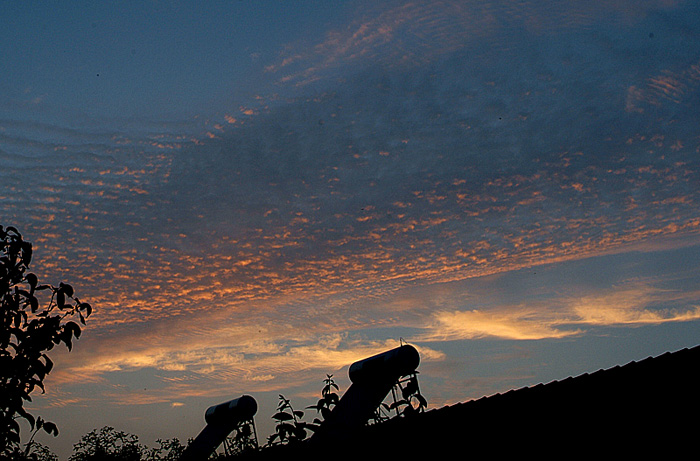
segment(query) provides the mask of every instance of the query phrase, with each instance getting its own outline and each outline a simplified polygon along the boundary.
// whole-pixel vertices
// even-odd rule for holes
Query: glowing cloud
[[[513,340],[533,340],[551,338],[562,338],[584,333],[583,327],[611,327],[634,326],[700,320],[700,292],[680,292],[660,289],[644,284],[605,290],[601,293],[547,300],[538,305],[502,306],[487,310],[453,311],[442,310],[433,314],[431,324],[425,333],[418,336],[420,341],[470,340],[484,338],[497,338]],[[660,307],[677,304],[681,307]]]
[[[579,333],[581,331],[564,331],[556,328],[557,321],[548,319],[539,312],[533,309],[522,310],[514,309],[513,310],[489,311],[463,311],[441,312],[434,315],[430,334],[420,337],[420,341],[444,341],[474,339],[489,337],[518,340],[531,340],[549,338],[561,338]]]
[[[615,292],[588,295],[581,298],[570,300],[570,310],[578,319],[575,323],[599,326],[605,326],[658,324],[670,322],[692,321],[700,319],[700,306],[677,308],[662,307],[667,303],[676,301],[681,298],[686,300],[686,305],[700,302],[700,294],[696,292],[685,292],[681,293],[663,290],[656,290],[646,284],[637,287],[625,288]]]

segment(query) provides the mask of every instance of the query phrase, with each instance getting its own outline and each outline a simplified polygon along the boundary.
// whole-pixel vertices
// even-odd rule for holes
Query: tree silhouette
[[[17,418],[24,418],[35,432],[41,430],[54,436],[58,434],[58,427],[53,423],[33,416],[24,407],[25,402],[30,402],[32,393],[38,388],[45,393],[44,380],[53,368],[53,363],[46,353],[62,342],[71,351],[74,339],[80,336],[82,327],[72,319],[77,319],[83,325],[92,312],[91,306],[75,297],[73,288],[69,284],[60,283],[58,287],[39,283],[37,276],[29,271],[32,255],[32,244],[25,241],[16,228],[0,226],[0,429],[0,459],[26,457],[31,450],[31,442],[27,444],[24,454],[20,452],[20,427]]]
[[[140,461],[147,452],[147,448],[139,443],[138,436],[128,433],[122,431],[118,431],[111,427],[105,426],[99,430],[95,429],[82,437],[79,442],[74,445],[73,453],[68,460],[71,461]]]
[[[142,458],[143,460],[150,461],[176,461],[180,460],[187,446],[182,444],[178,438],[173,438],[171,439],[159,439],[156,441],[159,445],[158,447],[149,449]]]

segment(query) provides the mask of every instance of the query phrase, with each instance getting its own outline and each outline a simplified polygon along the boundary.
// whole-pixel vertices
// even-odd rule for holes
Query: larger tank
[[[412,345],[403,345],[399,347],[356,362],[351,365],[349,369],[349,377],[352,383],[367,382],[388,379],[394,381],[415,371],[420,363],[420,357],[418,352]]]
[[[248,395],[242,395],[241,397],[216,405],[209,407],[205,413],[205,420],[207,424],[212,425],[224,424],[229,425],[252,419],[257,411],[257,403],[254,398]]]

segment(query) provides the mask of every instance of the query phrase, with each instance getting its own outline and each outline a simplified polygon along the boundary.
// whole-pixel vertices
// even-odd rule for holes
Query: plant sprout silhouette
[[[276,432],[268,437],[268,445],[283,443],[289,444],[301,441],[306,438],[308,424],[302,421],[305,412],[298,410],[294,410],[290,401],[280,394],[279,397],[279,402],[276,413],[271,417],[278,421],[276,428]]]
[[[339,388],[333,379],[333,374],[327,374],[325,379],[323,380],[324,384],[322,391],[322,397],[318,401],[316,405],[307,406],[308,409],[315,409],[321,415],[324,420],[328,418],[332,409],[339,401],[339,395],[334,391],[339,391]],[[318,418],[314,418],[314,424],[318,427],[322,422],[322,420]]]

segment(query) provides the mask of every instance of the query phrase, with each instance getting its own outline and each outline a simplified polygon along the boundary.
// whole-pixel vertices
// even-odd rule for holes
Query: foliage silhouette
[[[304,412],[300,410],[294,410],[290,400],[285,398],[283,395],[279,395],[279,402],[276,413],[271,417],[277,421],[276,432],[269,436],[267,446],[283,444],[292,444],[305,440],[309,431],[316,431],[324,421],[317,417],[311,423],[303,421]],[[320,414],[323,419],[327,418],[332,408],[336,405],[339,400],[337,392],[339,388],[333,379],[333,375],[327,374],[323,381],[324,385],[321,392],[322,396],[315,405],[308,406],[307,409],[314,409]]]
[[[140,461],[143,455],[147,453],[146,447],[140,444],[137,436],[126,432],[118,431],[111,427],[105,426],[99,430],[95,429],[82,437],[79,442],[74,445],[73,454],[70,456],[69,461],[91,461],[95,460],[116,461]]]
[[[47,447],[34,440],[35,437],[39,431],[43,429],[45,422],[42,417],[37,417],[34,429],[30,438],[25,445],[25,449],[23,453],[16,453],[12,456],[17,459],[36,461],[58,461],[58,457]]]
[[[179,461],[186,447],[177,438],[167,439],[159,439],[155,442],[159,445],[154,448],[150,448],[140,443],[138,436],[125,432],[116,430],[109,426],[104,426],[100,430],[95,429],[82,437],[73,447],[73,454],[69,457],[69,461],[95,461],[99,460],[114,461]]]
[[[397,416],[409,416],[415,413],[423,412],[427,407],[427,401],[420,392],[418,384],[417,372],[398,381],[392,390],[393,402],[389,404],[382,402],[382,408],[389,412],[395,411]]]
[[[25,241],[16,228],[0,226],[0,426],[0,459],[7,458],[16,459],[30,454],[32,443],[27,443],[24,453],[20,453],[20,426],[17,419],[21,417],[27,421],[34,432],[41,430],[55,436],[59,433],[56,424],[33,416],[24,407],[25,402],[30,402],[32,393],[38,388],[45,393],[44,380],[53,368],[53,363],[46,353],[62,343],[71,351],[74,339],[80,338],[81,326],[73,320],[77,317],[83,326],[93,310],[91,306],[75,297],[72,286],[60,282],[58,287],[39,283],[37,276],[29,271],[33,252],[31,243]]]
[[[59,457],[54,453],[50,449],[44,445],[34,441],[29,452],[24,459],[28,461],[59,461]]]
[[[255,433],[254,426],[251,419],[251,421],[240,424],[234,429],[232,434],[224,441],[224,453],[228,456],[233,456],[250,451],[254,451],[258,449],[257,437]]]
[[[339,399],[338,393],[334,391],[339,391],[339,388],[333,379],[333,374],[327,374],[324,380],[324,386],[322,390],[322,397],[318,400],[317,404],[307,407],[309,409],[316,409],[323,419],[315,418],[313,422],[314,426],[309,427],[314,429],[317,428],[324,420],[328,418],[333,407],[338,403]]]
[[[148,461],[177,461],[181,458],[186,446],[181,443],[178,438],[174,438],[165,440],[159,439],[156,441],[160,446],[148,450],[142,457],[143,460]]]
[[[294,410],[291,404],[290,400],[286,399],[283,395],[279,395],[279,402],[276,413],[271,417],[277,421],[276,432],[268,436],[268,445],[283,444],[287,444],[299,442],[305,439],[307,435],[308,424],[303,421],[304,412],[300,410]]]

